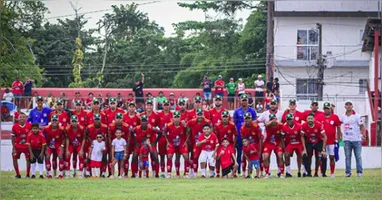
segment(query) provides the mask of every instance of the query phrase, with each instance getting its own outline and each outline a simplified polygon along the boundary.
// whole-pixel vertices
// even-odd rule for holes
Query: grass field
[[[241,179],[231,179],[227,180],[223,179],[127,179],[121,180],[99,179],[95,180],[89,179],[74,179],[28,180],[24,179],[18,180],[13,179],[14,174],[11,172],[2,172],[0,183],[0,199],[141,199],[178,199],[182,200],[189,199],[272,199],[302,199],[306,200],[333,199],[339,200],[350,199],[382,199],[382,182],[380,169],[366,170],[363,178],[358,178],[354,176],[346,179],[343,175],[343,171],[338,170],[336,179],[324,178],[298,178],[282,179],[276,178],[255,180]]]

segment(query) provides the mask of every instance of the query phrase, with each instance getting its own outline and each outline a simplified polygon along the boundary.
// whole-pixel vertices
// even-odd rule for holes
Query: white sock
[[[290,168],[290,166],[286,166],[286,172],[290,174],[291,173]]]
[[[83,174],[83,172],[81,171],[79,171],[79,176],[82,176]]]
[[[90,176],[90,171],[86,171],[86,175]],[[92,171],[93,173],[93,170]]]
[[[42,175],[43,175],[43,172],[44,168],[43,170],[44,166],[43,164],[38,164],[39,174]]]
[[[102,174],[104,177],[105,173],[106,172],[102,172],[101,176]],[[101,168],[96,168],[99,169]]]
[[[206,169],[201,169],[203,177],[204,176],[206,176]]]
[[[281,171],[279,167],[278,169],[278,173],[281,173]]]
[[[46,172],[48,177],[49,176],[51,175],[51,171],[48,171]]]
[[[95,176],[96,176],[96,168],[92,168],[92,175]],[[87,173],[88,173],[88,172],[87,171]]]
[[[210,171],[210,176],[215,176],[215,172],[211,170]]]
[[[65,175],[66,173],[66,177],[68,177],[69,179],[70,175],[70,171],[66,171]]]
[[[59,175],[63,176],[61,175],[63,175],[63,171],[59,171]]]
[[[96,168],[96,176],[99,177],[100,175],[100,168]],[[103,174],[104,174],[104,173],[103,172]]]
[[[31,169],[32,175],[35,175],[36,173],[36,163],[32,163],[34,164],[31,164]]]

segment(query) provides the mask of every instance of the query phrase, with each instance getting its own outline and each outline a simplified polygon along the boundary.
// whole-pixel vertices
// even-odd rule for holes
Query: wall
[[[275,6],[275,11],[378,11],[378,2],[376,1],[358,0],[360,1],[311,1],[302,0],[298,1],[276,1]]]
[[[375,75],[374,74],[375,68],[374,51],[372,52],[368,52],[371,57],[370,56],[369,65],[369,73],[370,87],[371,91],[374,91],[374,79]],[[379,51],[379,82],[378,87],[379,85],[379,89],[381,92],[381,78],[382,74],[381,65],[382,64],[381,61],[382,53],[382,49],[380,46]]]

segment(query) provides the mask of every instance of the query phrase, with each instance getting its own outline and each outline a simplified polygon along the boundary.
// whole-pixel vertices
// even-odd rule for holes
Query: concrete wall
[[[355,1],[311,1],[302,0],[298,1],[275,1],[275,10],[278,11],[344,11],[378,11],[378,2],[376,1],[361,0]]]

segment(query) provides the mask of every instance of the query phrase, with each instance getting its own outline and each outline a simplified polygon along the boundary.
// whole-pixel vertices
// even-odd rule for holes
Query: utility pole
[[[268,81],[271,78],[269,77],[273,77],[273,72],[274,44],[274,23],[273,19],[274,11],[274,1],[268,1],[267,12],[267,52],[266,57],[267,55],[266,62],[266,77]]]
[[[77,4],[76,2],[76,6],[70,1],[71,6],[75,13],[76,18],[74,19],[76,19],[77,27],[76,26],[77,30],[77,38],[80,38],[80,33],[81,29],[80,22],[78,14],[78,11],[81,10],[82,7],[78,8],[77,9]]]
[[[318,98],[317,100],[321,101],[323,98],[323,93],[324,77],[324,73],[325,67],[324,60],[322,52],[322,40],[323,36],[322,31],[322,24],[318,23],[317,24],[317,28],[319,32],[319,53],[317,62],[318,66],[318,73],[317,88]]]

